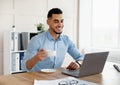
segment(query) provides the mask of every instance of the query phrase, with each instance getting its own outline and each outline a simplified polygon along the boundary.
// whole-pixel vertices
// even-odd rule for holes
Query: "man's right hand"
[[[47,52],[43,49],[39,50],[39,51],[36,55],[26,62],[26,65],[27,69],[32,69],[33,67],[36,63],[45,59],[47,55]]]
[[[40,49],[42,50],[39,50],[35,57],[40,61],[44,60],[46,58],[47,54],[47,53],[44,49]]]

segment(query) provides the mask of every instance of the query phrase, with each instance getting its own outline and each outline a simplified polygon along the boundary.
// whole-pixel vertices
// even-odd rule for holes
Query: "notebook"
[[[97,74],[102,72],[107,58],[109,53],[110,52],[96,52],[94,53],[89,53],[85,54],[84,59],[82,65],[78,70],[74,70],[64,69],[62,71],[63,74],[65,74],[76,77],[81,77],[90,75]]]

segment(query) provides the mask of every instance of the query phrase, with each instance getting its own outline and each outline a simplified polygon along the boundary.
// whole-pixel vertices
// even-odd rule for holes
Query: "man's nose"
[[[61,22],[59,22],[59,26],[62,26],[64,24]]]

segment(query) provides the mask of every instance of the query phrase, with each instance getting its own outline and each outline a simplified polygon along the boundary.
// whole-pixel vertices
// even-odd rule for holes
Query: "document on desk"
[[[82,80],[72,77],[67,77],[65,78],[58,79],[52,80],[34,80],[34,85],[100,85],[95,83]]]

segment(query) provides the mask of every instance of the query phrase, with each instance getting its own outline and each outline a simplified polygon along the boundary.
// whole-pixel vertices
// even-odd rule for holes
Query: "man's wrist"
[[[82,63],[81,65],[81,61],[76,61],[76,62],[81,68]]]

